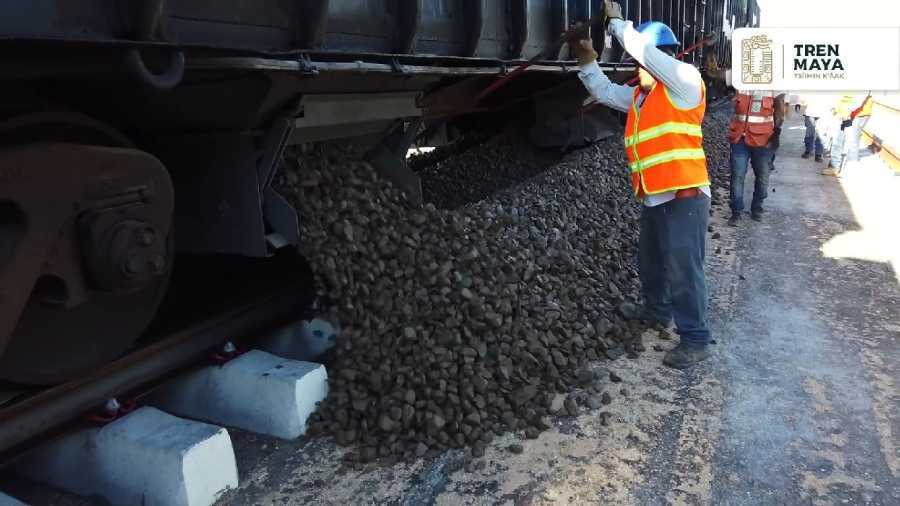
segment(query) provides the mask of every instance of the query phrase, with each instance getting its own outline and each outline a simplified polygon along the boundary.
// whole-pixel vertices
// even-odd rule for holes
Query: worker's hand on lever
[[[598,54],[593,47],[593,41],[590,39],[582,39],[573,42],[571,45],[572,50],[580,66],[583,66],[591,63],[597,60]]]
[[[624,19],[621,6],[617,2],[609,0],[605,0],[604,11],[606,18],[607,25],[611,19]]]
[[[579,65],[586,65],[594,61],[598,58],[598,54],[593,47],[593,43],[591,39],[581,39],[570,43],[571,50],[577,58]],[[616,2],[608,0],[604,2],[604,14],[606,18],[607,25],[609,20],[614,18],[623,19],[621,6]]]

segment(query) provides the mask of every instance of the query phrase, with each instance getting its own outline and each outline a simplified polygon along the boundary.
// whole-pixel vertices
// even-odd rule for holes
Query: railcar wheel
[[[0,372],[0,380],[21,384],[46,385],[67,381],[115,358],[133,347],[153,318],[168,286],[174,253],[171,226],[174,199],[171,181],[165,168],[154,156],[136,149],[119,132],[87,118],[68,114],[41,113],[12,119],[0,125],[0,172],[6,168],[4,185],[0,185],[0,211],[6,208],[12,226],[0,226],[0,239],[11,245],[0,254]]]
[[[67,309],[60,303],[65,294],[62,282],[52,277],[40,277],[33,290],[7,348],[0,360],[0,378],[14,383],[34,385],[47,385],[61,383],[117,358],[133,347],[153,318],[166,290],[170,274],[169,269],[160,278],[137,292],[124,294],[108,293],[97,295],[78,307]]]

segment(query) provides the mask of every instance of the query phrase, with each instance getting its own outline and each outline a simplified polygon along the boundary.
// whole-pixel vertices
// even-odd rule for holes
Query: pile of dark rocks
[[[727,202],[719,202],[716,189],[722,189],[727,193],[730,187],[730,151],[728,139],[728,130],[733,110],[727,103],[708,111],[704,119],[703,131],[704,135],[703,143],[707,161],[707,165],[710,178],[714,204],[727,204]]]
[[[607,383],[619,379],[597,364],[645,351],[639,337],[646,327],[621,317],[621,305],[638,300],[638,281],[635,263],[640,205],[634,200],[624,168],[623,144],[618,137],[563,156],[553,166],[527,167],[513,137],[502,135],[442,163],[451,163],[452,175],[420,167],[426,189],[430,178],[438,180],[424,209],[410,211],[400,192],[378,177],[353,149],[339,145],[323,145],[288,156],[277,184],[302,215],[302,250],[318,276],[322,300],[332,302],[323,316],[339,325],[341,332],[329,363],[330,393],[311,420],[310,433],[333,435],[339,444],[356,446],[353,457],[363,461],[379,458],[408,459],[451,448],[470,447],[477,457],[492,438],[507,431],[522,431],[530,438],[549,428],[553,415],[572,415],[610,403]],[[473,179],[487,171],[499,171],[517,184],[489,193],[493,183],[480,187]]]
[[[412,157],[409,165],[422,179],[424,200],[444,209],[452,209],[487,198],[497,192],[514,186],[529,178],[539,175],[560,161],[562,154],[559,150],[537,148],[527,141],[524,135],[514,129],[505,129],[494,136],[487,142],[474,143],[468,139],[463,139],[463,145],[470,143],[470,148],[460,151],[456,143],[440,147],[430,153]]]

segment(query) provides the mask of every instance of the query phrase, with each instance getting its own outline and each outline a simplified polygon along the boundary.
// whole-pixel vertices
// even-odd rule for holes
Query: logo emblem
[[[773,61],[772,40],[768,39],[765,34],[760,34],[741,40],[741,47],[742,54],[741,63],[741,78],[743,83],[748,84],[765,84],[772,83],[774,66]]]

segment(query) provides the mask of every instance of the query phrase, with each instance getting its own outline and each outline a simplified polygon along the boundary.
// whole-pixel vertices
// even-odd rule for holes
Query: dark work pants
[[[825,126],[822,124],[817,125],[818,120],[819,118],[804,115],[804,122],[806,127],[804,140],[805,146],[805,152],[810,154],[814,153],[816,157],[821,157],[824,151],[823,132]]]
[[[705,240],[711,199],[703,194],[693,198],[676,199],[654,207],[643,207],[641,219],[639,246],[639,269],[645,306],[661,320],[674,319],[682,343],[695,346],[706,346],[709,342],[710,336],[706,321],[707,303],[707,291],[704,272]]]
[[[734,213],[740,213],[744,208],[744,187],[749,163],[753,168],[755,179],[753,198],[751,205],[751,210],[761,210],[768,191],[768,179],[772,161],[769,148],[765,146],[757,147],[751,147],[746,145],[743,139],[731,145],[730,163],[731,167],[730,207]]]

